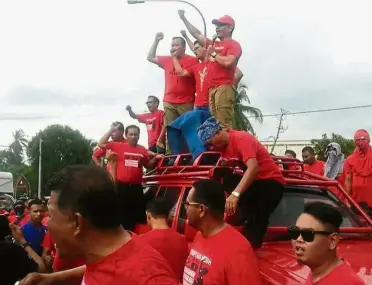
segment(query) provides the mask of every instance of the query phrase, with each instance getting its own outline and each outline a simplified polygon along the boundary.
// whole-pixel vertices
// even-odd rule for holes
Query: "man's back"
[[[181,279],[183,274],[184,266],[188,253],[188,244],[184,236],[178,233],[172,229],[154,229],[141,236],[144,240],[162,255],[172,268],[177,278]]]
[[[87,264],[82,285],[100,285],[104,284],[117,285],[179,285],[171,269],[162,256],[158,252],[148,245],[137,236],[133,236],[131,240],[126,243],[119,249],[103,259],[95,263]]]

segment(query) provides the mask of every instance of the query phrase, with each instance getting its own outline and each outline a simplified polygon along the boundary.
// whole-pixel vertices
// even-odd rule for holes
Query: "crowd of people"
[[[156,48],[165,35],[158,33],[146,59],[164,70],[165,80],[164,111],[159,110],[159,97],[149,96],[146,102],[149,110],[148,114],[136,114],[129,105],[126,109],[130,116],[145,124],[148,132],[148,148],[139,145],[140,128],[135,125],[124,126],[122,122],[114,122],[100,140],[92,158],[96,165],[79,165],[67,167],[51,178],[46,187],[51,194],[47,207],[41,200],[17,201],[13,214],[1,217],[1,252],[7,252],[5,272],[1,274],[1,284],[7,285],[23,278],[20,285],[73,284],[94,285],[103,284],[152,285],[215,285],[262,284],[254,250],[261,247],[269,222],[269,218],[282,199],[285,180],[279,168],[265,147],[250,133],[232,129],[235,88],[242,75],[237,65],[242,52],[240,45],[231,38],[236,24],[229,15],[213,20],[216,30],[216,37],[208,39],[186,19],[185,11],[179,10],[179,15],[189,32],[197,40],[193,41],[185,33],[172,39],[171,56],[157,56]],[[144,168],[152,169],[166,153],[191,152],[194,159],[205,150],[219,151],[224,159],[240,159],[245,165],[246,170],[237,186],[226,196],[226,189],[220,182],[210,179],[195,182],[184,204],[188,222],[199,231],[190,249],[185,237],[170,228],[167,220],[171,207],[168,200],[160,197],[146,203],[142,187]],[[342,216],[334,207],[321,203],[307,204],[296,224],[287,229],[298,261],[310,267],[311,272],[305,284],[365,284],[336,253]],[[344,162],[346,190],[354,191],[371,176],[372,163],[368,132],[358,131],[355,137],[356,151]],[[225,215],[234,215],[240,207],[245,222],[241,233],[225,222]],[[318,168],[313,149],[307,147],[302,154],[308,171],[314,171]],[[152,230],[142,235],[135,235],[136,224],[148,224]],[[329,157],[342,152],[334,144],[325,150]],[[338,177],[333,167],[322,167],[327,175]],[[185,54],[187,43],[197,57]],[[23,266],[10,268],[11,260]],[[107,166],[102,167],[103,156],[108,160]]]

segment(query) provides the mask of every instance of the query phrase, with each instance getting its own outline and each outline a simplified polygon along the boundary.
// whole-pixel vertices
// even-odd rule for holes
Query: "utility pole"
[[[39,160],[38,177],[38,198],[41,199],[41,187],[42,167],[42,140],[40,137],[39,142]]]
[[[277,128],[277,132],[275,137],[273,137],[274,139],[274,141],[270,151],[270,154],[273,154],[276,144],[279,138],[280,134],[284,133],[288,128],[287,126],[284,126],[284,121],[286,116],[288,112],[287,110],[281,109],[281,113],[278,117],[279,123]]]

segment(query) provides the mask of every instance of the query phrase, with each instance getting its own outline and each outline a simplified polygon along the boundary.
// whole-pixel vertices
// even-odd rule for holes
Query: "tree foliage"
[[[338,143],[341,147],[342,152],[345,156],[346,157],[348,156],[354,151],[355,147],[354,141],[351,139],[344,138],[344,137],[338,134],[332,133],[330,137],[327,136],[327,134],[323,134],[321,139],[312,139],[311,142],[314,146],[314,149],[317,156],[319,160],[325,160],[324,153],[328,144],[334,142]]]
[[[90,163],[92,151],[90,145],[91,141],[85,138],[78,130],[74,130],[68,126],[52,125],[41,131],[30,140],[27,150],[27,155],[31,164],[32,172],[32,176],[38,178],[39,150],[39,141],[42,140],[42,166],[41,168],[42,172],[41,181],[43,195],[48,195],[50,194],[45,192],[45,184],[52,175],[67,166],[77,164],[86,164]],[[37,189],[37,179],[31,179],[30,183],[34,193]]]
[[[261,110],[257,108],[250,105],[251,104],[247,91],[248,87],[243,83],[239,83],[235,95],[234,110],[233,123],[233,129],[238,130],[248,131],[254,134],[254,129],[248,117],[252,117],[257,121],[262,124],[263,118]],[[244,102],[247,102],[249,105],[245,105]]]

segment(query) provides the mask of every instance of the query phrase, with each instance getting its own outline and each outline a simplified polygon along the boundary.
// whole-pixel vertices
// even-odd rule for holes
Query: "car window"
[[[145,198],[146,204],[150,202],[155,196],[158,188],[158,185],[146,185],[143,187],[143,191]]]
[[[182,190],[182,187],[180,186],[163,186],[161,187],[160,188],[157,197],[166,197],[172,204],[172,208],[169,215],[170,222],[172,223],[174,218],[176,214],[177,203],[179,198],[179,196]]]

